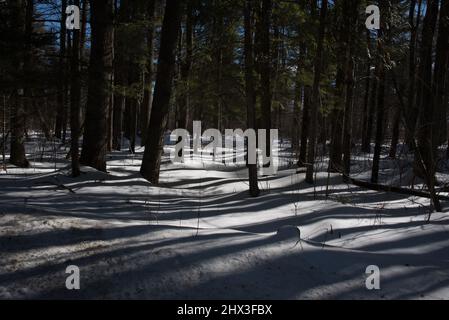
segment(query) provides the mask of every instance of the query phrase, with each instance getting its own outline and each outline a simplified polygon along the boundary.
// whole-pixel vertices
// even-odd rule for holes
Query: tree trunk
[[[314,172],[315,152],[318,128],[318,119],[320,88],[321,77],[322,71],[324,42],[324,38],[326,30],[326,22],[328,1],[326,0],[321,1],[320,18],[320,23],[317,38],[317,50],[314,65],[314,79],[312,91],[311,106],[311,122],[307,155],[307,162],[306,183],[314,183]]]
[[[114,38],[115,44],[115,48],[114,81],[115,92],[114,90],[113,118],[112,149],[119,151],[121,150],[122,142],[123,129],[125,106],[127,102],[126,93],[126,87],[128,84],[128,79],[130,64],[126,56],[126,46],[123,42],[123,36],[118,36]],[[129,0],[124,0],[120,2],[120,7],[116,12],[118,22],[122,25],[125,25],[130,22],[129,12],[130,10],[129,6],[130,6]]]
[[[123,111],[124,113],[126,99],[125,95],[125,91],[122,87],[122,93],[116,93],[114,96],[114,100],[113,123],[113,139],[112,144],[113,150],[121,151],[123,124]],[[115,78],[116,84],[122,83],[121,79]]]
[[[25,93],[28,93],[28,88],[24,86],[16,91],[15,104],[12,109],[11,120],[11,144],[10,163],[19,167],[27,168],[30,164],[26,157],[24,142],[25,142],[25,137],[24,135],[26,127],[25,118],[26,115],[25,106],[26,101],[24,97]],[[24,81],[26,82],[28,70],[30,66],[31,45],[32,23],[34,4],[32,0],[25,1],[25,9],[24,6],[24,2],[20,0],[14,5],[14,29],[18,31],[19,34],[23,36],[25,40],[24,44],[20,48],[16,58],[15,59],[15,66]],[[24,8],[26,13],[24,16]]]
[[[441,0],[441,6],[439,20],[438,34],[436,50],[435,68],[433,86],[433,95],[435,103],[435,115],[437,132],[434,137],[434,143],[438,146],[444,143],[447,138],[447,108],[445,96],[448,95],[449,86],[447,84],[447,72],[449,64],[449,0]]]
[[[89,73],[88,88],[88,96],[85,125],[85,132],[83,140],[83,146],[80,161],[83,164],[97,169],[101,171],[106,171],[106,157],[108,138],[108,109],[110,104],[112,79],[113,45],[113,0],[99,0],[91,2],[91,27],[92,38]]]
[[[253,27],[252,17],[253,7],[253,0],[246,0],[245,5],[244,14],[245,36],[244,52],[245,56],[245,83],[247,115],[247,129],[254,129],[256,120],[255,106],[256,100],[256,93],[254,87],[255,83],[254,78],[254,67],[253,36]],[[252,197],[257,197],[261,194],[258,185],[257,164],[248,164],[250,193]],[[247,152],[247,159],[249,159],[249,154],[254,151],[250,149],[248,143]],[[254,152],[258,152],[255,149]]]
[[[182,5],[181,1],[168,0],[166,4],[163,24],[161,32],[161,43],[154,96],[144,156],[140,172],[145,179],[155,184],[159,184],[159,177],[162,153],[163,153],[163,140],[168,118],[169,108],[172,91],[172,85],[175,69],[176,47],[181,19]]]
[[[79,142],[78,142],[80,134],[80,112],[81,90],[80,67],[80,30],[73,30],[73,40],[71,60],[71,71],[70,75],[71,79],[70,99],[70,116],[71,138],[71,156],[72,176],[77,178],[80,174],[79,153]],[[74,5],[79,6],[80,2],[79,0],[74,0]]]
[[[345,105],[344,112],[343,135],[343,140],[342,144],[343,148],[343,175],[345,179],[349,177],[351,164],[351,129],[354,92],[354,54],[355,50],[354,45],[355,40],[353,30],[357,30],[358,14],[360,0],[353,0],[349,1],[345,1],[344,6],[347,20],[346,24],[348,27],[347,31],[348,37],[346,48],[345,79]]]
[[[342,172],[343,167],[342,160],[342,145],[343,119],[343,109],[342,105],[344,101],[343,93],[345,76],[343,68],[344,64],[344,61],[341,61],[337,64],[343,66],[338,68],[336,76],[335,95],[335,104],[332,109],[330,114],[331,130],[330,156],[329,171],[332,172]],[[344,58],[343,53],[339,56]]]
[[[148,12],[149,26],[147,32],[147,63],[145,73],[145,83],[144,96],[143,101],[141,105],[141,115],[140,119],[141,121],[140,125],[141,133],[141,145],[145,146],[146,141],[149,122],[151,111],[151,107],[153,100],[153,73],[154,65],[153,61],[154,53],[154,38],[155,8],[156,0],[150,0],[148,3]]]
[[[421,55],[419,70],[419,106],[420,110],[419,121],[419,125],[417,133],[417,151],[415,154],[415,159],[416,163],[425,176],[425,180],[430,193],[433,196],[431,200],[433,209],[439,212],[441,211],[441,206],[435,191],[435,184],[436,182],[435,175],[437,163],[437,146],[434,138],[437,133],[435,126],[435,104],[433,100],[431,85],[432,81],[432,69],[433,61],[432,57],[433,42],[438,14],[438,0],[430,0],[427,2],[426,15],[424,19],[422,32]]]
[[[406,120],[406,136],[405,141],[411,151],[415,145],[415,135],[416,127],[419,111],[416,101],[416,56],[417,36],[421,13],[421,6],[422,0],[418,0],[418,16],[415,24],[415,12],[417,1],[413,0],[411,2],[409,14],[409,23],[411,27],[411,32],[409,50],[409,77],[408,100],[408,112],[404,115]]]
[[[300,149],[298,163],[298,167],[304,167],[307,162],[307,151],[309,132],[310,108],[310,94],[311,88],[307,86],[304,86],[304,92],[302,112],[301,129],[300,145]]]
[[[189,124],[189,114],[190,92],[190,72],[192,63],[193,53],[193,23],[194,25],[193,17],[194,11],[193,4],[192,0],[189,0],[187,6],[187,14],[185,32],[185,40],[184,38],[185,46],[185,51],[184,56],[181,60],[180,72],[181,90],[179,102],[179,107],[178,128],[183,129],[187,129]],[[221,81],[221,75],[218,80]]]
[[[386,72],[385,68],[384,55],[383,42],[385,41],[383,31],[382,29],[378,31],[379,35],[378,34],[377,63],[376,71],[377,85],[377,92],[376,125],[376,129],[375,144],[372,169],[371,180],[372,183],[378,183],[379,176],[380,160],[382,150],[382,146],[384,137],[384,127],[385,105],[385,90]]]
[[[55,130],[55,135],[58,139],[62,139],[62,132],[64,117],[64,110],[66,107],[65,103],[66,101],[65,95],[66,91],[64,85],[65,81],[66,45],[66,37],[67,33],[66,26],[66,14],[67,0],[61,0],[61,8],[62,16],[61,14],[60,33],[60,38],[59,45],[60,45],[58,73],[58,85],[57,104],[57,108]]]
[[[373,78],[370,90],[369,106],[368,111],[368,117],[366,131],[364,132],[364,136],[362,144],[362,152],[371,153],[371,141],[373,133],[374,120],[376,112],[377,96],[378,89],[379,85],[379,82],[377,78],[377,65],[376,68],[376,74]]]
[[[264,157],[271,157],[271,150],[270,129],[272,128],[271,113],[272,99],[271,76],[271,56],[270,33],[272,9],[272,0],[262,0],[260,31],[260,59],[261,93],[262,127],[262,128],[267,130],[265,146],[267,151],[262,153],[264,166],[270,166],[269,160]]]
[[[400,134],[400,122],[402,115],[401,109],[397,108],[395,112],[394,118],[393,120],[392,139],[389,154],[389,158],[392,159],[396,159],[397,151],[397,147],[399,142]]]
[[[372,84],[371,81],[371,58],[369,55],[365,77],[366,77],[365,82],[365,89],[363,109],[363,120],[362,124],[361,151],[366,153],[370,153],[370,137],[367,136],[368,132],[368,127],[370,119],[369,107],[370,105],[370,92]],[[367,30],[367,49],[370,55],[371,47],[370,43],[371,41],[370,32],[371,31]]]

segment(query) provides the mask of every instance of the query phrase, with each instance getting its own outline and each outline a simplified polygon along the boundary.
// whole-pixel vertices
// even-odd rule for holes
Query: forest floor
[[[367,190],[344,183],[338,175],[318,174],[316,187],[304,183],[304,175],[286,165],[274,176],[261,178],[262,195],[258,198],[249,198],[246,169],[197,163],[174,165],[165,160],[162,167],[160,187],[153,186],[139,176],[142,148],[135,155],[122,152],[113,153],[108,162],[108,174],[84,167],[82,177],[75,179],[69,177],[69,161],[61,157],[56,164],[47,158],[33,159],[31,169],[9,168],[0,174],[0,298],[75,299],[108,299],[112,298],[175,299],[449,299],[449,217],[446,213],[432,214],[431,222],[427,224],[429,200],[421,198]],[[65,289],[66,269],[70,264],[80,267],[81,289],[73,291]],[[366,267],[376,264],[380,269],[380,290],[366,290]]]

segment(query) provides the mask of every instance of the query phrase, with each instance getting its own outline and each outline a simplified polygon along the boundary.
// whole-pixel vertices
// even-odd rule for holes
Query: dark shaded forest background
[[[441,211],[439,192],[446,190],[446,184],[435,177],[438,171],[444,171],[448,156],[447,112],[449,100],[449,0],[370,1],[283,0],[166,0],[72,0],[9,0],[0,2],[0,90],[2,117],[2,140],[3,160],[20,167],[30,166],[24,143],[35,132],[68,147],[73,177],[80,176],[80,163],[106,172],[107,155],[114,150],[122,150],[124,138],[129,141],[129,151],[134,154],[138,143],[146,147],[140,173],[152,183],[158,184],[165,131],[177,128],[192,129],[192,120],[203,121],[203,128],[232,128],[279,129],[281,138],[289,141],[298,167],[305,168],[307,182],[314,183],[317,157],[327,158],[329,172],[340,173],[346,180],[357,183],[352,174],[352,160],[361,155],[369,156],[372,174],[365,186],[380,189],[391,188],[380,183],[379,174],[382,158],[403,159],[423,183],[423,192],[430,198],[433,210]],[[365,25],[367,5],[379,5],[381,13],[380,30],[368,30]],[[80,9],[80,30],[67,30],[65,7],[76,4]],[[259,196],[257,166],[248,165],[251,195]],[[411,186],[400,192],[414,192]]]

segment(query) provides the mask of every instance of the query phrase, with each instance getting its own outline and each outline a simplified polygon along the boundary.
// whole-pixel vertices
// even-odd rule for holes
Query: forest
[[[449,142],[448,123],[449,95],[449,0],[0,0],[0,153],[0,298],[134,299],[449,299]],[[67,286],[68,266],[75,266],[81,286]],[[370,283],[378,271],[381,281]]]

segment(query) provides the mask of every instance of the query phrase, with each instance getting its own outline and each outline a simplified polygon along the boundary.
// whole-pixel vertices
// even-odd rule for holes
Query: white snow
[[[76,299],[80,298],[209,299],[449,299],[449,219],[446,213],[433,214],[431,222],[427,223],[429,203],[426,199],[366,190],[343,183],[338,175],[319,174],[316,187],[304,183],[304,174],[298,174],[286,161],[277,176],[260,178],[262,196],[255,199],[248,196],[247,169],[215,164],[208,158],[205,162],[193,161],[180,165],[173,165],[164,157],[160,186],[153,186],[139,176],[140,161],[143,149],[139,149],[136,155],[118,152],[112,154],[108,162],[109,173],[102,173],[83,166],[83,176],[75,180],[69,177],[69,161],[59,158],[56,168],[50,158],[34,159],[31,169],[9,168],[0,174],[0,298]],[[70,265],[78,265],[81,272],[81,291],[70,291],[65,288],[65,268]],[[370,265],[378,265],[381,271],[381,290],[367,290],[365,269]]]

